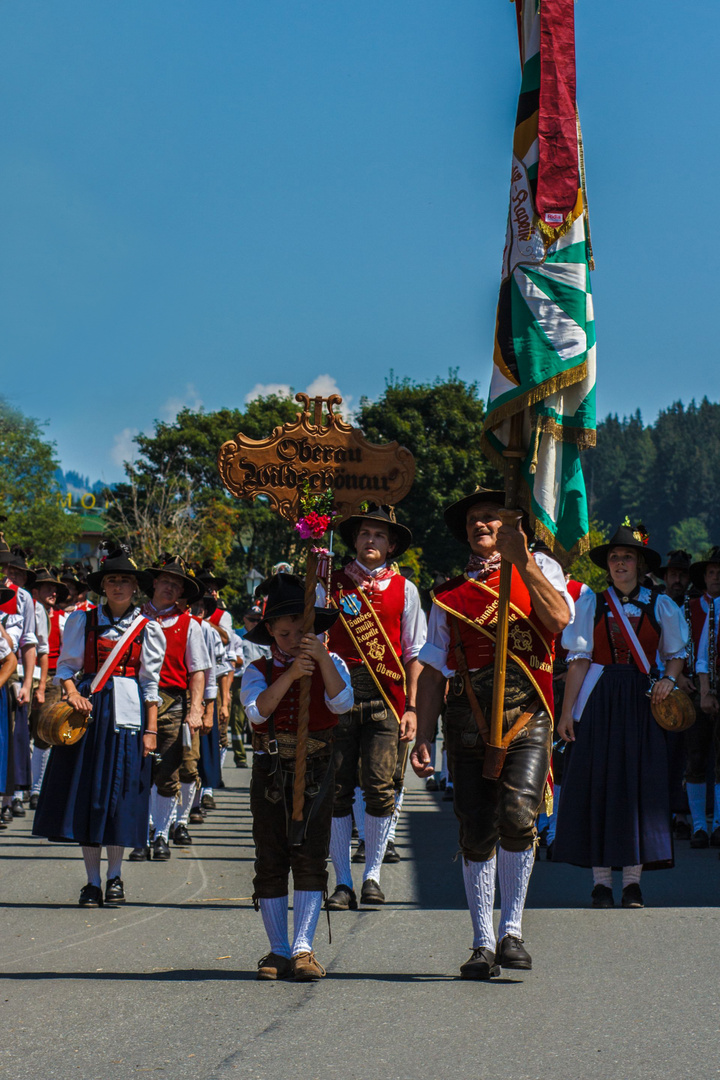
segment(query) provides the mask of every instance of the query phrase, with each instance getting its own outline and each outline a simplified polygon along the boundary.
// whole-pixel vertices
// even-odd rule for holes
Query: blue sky
[[[133,433],[174,415],[182,404],[209,409],[242,404],[259,387],[338,388],[351,403],[381,394],[388,372],[426,381],[455,368],[487,392],[507,206],[510,153],[519,77],[513,5],[504,0],[134,0],[24,0],[0,5],[0,90],[4,104],[0,190],[0,339],[4,358],[1,392],[26,412],[46,421],[63,465],[108,481],[120,478]],[[716,310],[712,192],[718,169],[716,44],[720,30],[720,3],[577,0],[578,101],[583,125],[596,273],[593,277],[598,335],[598,414],[642,410],[647,421],[676,398],[720,397],[712,310]]]

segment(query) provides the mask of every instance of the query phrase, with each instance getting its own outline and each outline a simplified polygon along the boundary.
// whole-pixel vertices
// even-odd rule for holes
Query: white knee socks
[[[642,864],[637,865],[623,867],[622,872],[622,885],[623,889],[632,884],[639,884],[641,878],[642,868]]]
[[[332,819],[330,844],[329,849],[336,877],[336,886],[344,885],[351,889],[353,888],[350,858],[350,853],[352,829],[352,814]]]
[[[526,896],[535,856],[534,848],[519,852],[509,852],[499,846],[498,855],[498,875],[501,898],[501,914],[498,935],[500,942],[507,934],[520,938],[522,934],[522,919]]]
[[[358,833],[358,839],[364,841],[365,837],[365,809],[364,794],[361,787],[356,787],[354,793],[354,800],[352,810],[352,814]]]
[[[706,803],[707,792],[705,783],[694,783],[686,782],[686,789],[692,820],[692,826],[693,832],[700,830],[707,830]]]
[[[484,947],[493,950],[497,947],[493,925],[493,915],[496,873],[496,857],[494,856],[489,860],[482,862],[474,862],[463,859],[463,874],[466,896],[473,926],[473,949]]]
[[[101,886],[100,864],[101,860],[101,847],[82,846],[82,852],[85,865],[88,883],[97,887]]]
[[[365,819],[365,830],[366,860],[363,881],[371,879],[379,884],[380,876],[380,871],[385,853],[389,833],[392,822],[392,817],[376,817],[366,812]]]
[[[176,810],[176,823],[187,826],[190,812],[197,785],[195,781],[192,783],[181,783],[181,791]]]
[[[401,812],[405,790],[403,786],[400,791],[395,793],[395,808],[392,817],[390,830],[388,836],[388,842],[395,842],[397,824]]]
[[[34,746],[31,760],[32,782],[31,794],[37,795],[40,793],[42,782],[50,753],[50,748],[42,749]]]
[[[222,771],[228,751],[228,748],[222,748],[220,752],[220,767]]]
[[[323,894],[319,891],[295,891],[293,899],[293,928],[294,938],[292,948],[292,955],[296,956],[299,952],[311,952],[313,947],[313,940],[322,907]]]
[[[259,904],[264,926],[269,940],[271,952],[289,959],[291,955],[288,934],[288,895],[276,898],[260,898]]]
[[[109,880],[116,877],[121,877],[122,862],[125,848],[120,846],[108,845],[106,850],[108,863],[107,878]]]
[[[595,886],[602,885],[608,888],[612,888],[612,869],[609,867],[592,867],[593,879],[593,883]]]
[[[162,836],[167,843],[168,840],[170,825],[174,818],[177,799],[174,797],[164,797],[155,792],[155,797],[153,811],[153,818],[155,830],[155,840]]]

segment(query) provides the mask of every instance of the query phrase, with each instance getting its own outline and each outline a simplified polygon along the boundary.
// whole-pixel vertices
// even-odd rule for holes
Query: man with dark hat
[[[152,577],[152,598],[142,608],[143,615],[158,622],[164,631],[167,646],[159,683],[162,703],[158,715],[158,752],[161,757],[153,772],[152,818],[155,830],[152,851],[153,860],[165,861],[170,858],[169,831],[174,819],[182,784],[198,784],[197,761],[184,752],[184,735],[187,742],[186,724],[191,737],[202,728],[206,674],[212,666],[200,627],[188,612],[178,610],[177,602],[182,598],[191,603],[199,597],[201,589],[181,557],[166,553],[161,560],[146,572]],[[148,856],[141,850],[134,850],[130,858],[141,859]]]
[[[339,616],[329,635],[329,648],[343,658],[350,670],[355,700],[354,709],[340,720],[336,744],[341,761],[337,773],[330,852],[336,875],[336,888],[327,905],[332,911],[358,908],[351,872],[352,807],[359,769],[365,804],[365,867],[360,901],[373,905],[383,904],[386,898],[380,887],[380,874],[395,810],[395,774],[398,758],[398,741],[407,742],[414,738],[416,722],[416,691],[420,665],[417,658],[426,638],[426,623],[417,588],[391,565],[413,542],[410,530],[396,521],[393,508],[370,503],[366,510],[347,519],[337,528],[342,540],[357,553],[353,560],[332,575],[330,601]]]
[[[298,578],[281,573],[262,584],[268,599],[261,623],[246,635],[251,643],[271,647],[271,657],[250,663],[243,676],[241,695],[243,706],[253,729],[253,770],[250,794],[256,855],[253,899],[259,906],[270,944],[270,953],[259,962],[258,978],[264,981],[294,977],[296,981],[314,981],[326,974],[313,952],[313,940],[327,884],[327,859],[333,800],[333,770],[332,743],[338,715],[347,713],[352,706],[353,696],[348,669],[339,656],[329,652],[316,635],[326,632],[338,617],[337,611],[316,607],[314,634],[303,635],[304,585]],[[288,824],[292,810],[301,678],[311,676],[303,835],[301,844],[289,843]],[[288,937],[288,877],[292,870],[294,887],[293,945]]]
[[[481,488],[444,510],[445,521],[452,535],[472,551],[465,573],[434,590],[427,642],[419,655],[423,667],[418,688],[418,732],[410,763],[421,778],[431,774],[431,740],[443,702],[447,680],[451,680],[445,714],[448,764],[454,785],[454,810],[459,821],[464,881],[474,932],[472,957],[460,967],[463,979],[488,979],[498,975],[501,967],[529,970],[533,964],[522,941],[522,914],[534,856],[536,825],[550,765],[552,725],[552,636],[562,630],[572,618],[573,609],[560,564],[544,553],[529,554],[527,539],[529,523],[518,529],[502,523],[505,492]],[[512,563],[507,676],[502,724],[507,754],[498,780],[482,776],[493,691],[498,592],[502,557]],[[493,926],[496,871],[500,881],[501,911],[497,945]]]
[[[694,563],[689,570],[692,583],[703,594],[689,601],[689,617],[695,660],[695,670],[700,692],[699,707],[696,711],[696,723],[685,733],[688,758],[685,778],[687,795],[692,819],[692,834],[689,845],[694,848],[720,847],[720,707],[718,703],[718,673],[720,669],[720,651],[718,647],[718,638],[720,614],[720,546],[714,546],[706,559]],[[708,763],[713,761],[715,777],[713,823],[708,837],[706,810]]]
[[[667,562],[655,571],[655,575],[663,580],[666,593],[678,606],[682,606],[690,583],[690,571],[692,558],[689,553],[681,549],[676,549],[668,553]]]
[[[18,665],[10,701],[12,739],[10,745],[10,761],[0,817],[7,823],[12,817],[24,816],[23,792],[32,788],[29,715],[37,657],[37,644],[34,602],[29,592],[34,576],[27,566],[25,551],[17,546],[9,550],[3,539],[0,545],[0,565],[5,575],[5,583],[16,595],[2,607],[7,616],[6,629],[15,644]]]

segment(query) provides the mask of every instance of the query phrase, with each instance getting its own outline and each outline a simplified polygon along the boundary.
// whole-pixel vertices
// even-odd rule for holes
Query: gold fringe
[[[595,429],[564,427],[550,417],[540,417],[538,423],[541,431],[550,435],[558,441],[576,444],[579,450],[584,450],[596,446],[596,433]]]
[[[587,360],[569,371],[561,372],[528,391],[501,406],[492,409],[484,423],[484,430],[492,430],[505,420],[522,411],[529,406],[543,400],[550,395],[571,386],[587,377]]]
[[[577,541],[569,551],[563,548],[551,532],[536,518],[532,523],[536,536],[545,543],[564,567],[568,566],[587,551],[590,546],[589,534],[586,534]],[[531,513],[531,518],[535,517]]]
[[[543,797],[545,814],[549,817],[551,817],[553,813],[554,799],[553,790],[549,782],[546,780],[544,791],[544,795]]]

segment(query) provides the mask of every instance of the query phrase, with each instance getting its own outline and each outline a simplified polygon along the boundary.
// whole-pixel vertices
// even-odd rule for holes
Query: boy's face
[[[299,654],[302,637],[303,616],[298,614],[293,616],[281,616],[267,623],[267,631],[282,651],[294,657]]]

